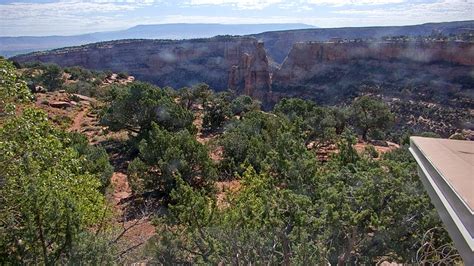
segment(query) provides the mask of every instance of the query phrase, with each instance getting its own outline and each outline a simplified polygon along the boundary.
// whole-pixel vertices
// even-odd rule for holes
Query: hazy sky
[[[0,36],[43,35],[71,35],[81,33],[121,29],[140,24],[182,23],[304,23],[322,27],[389,25],[403,25],[433,22],[464,20],[474,20],[474,0],[314,0],[296,0],[292,1],[276,0],[113,0],[0,0]]]

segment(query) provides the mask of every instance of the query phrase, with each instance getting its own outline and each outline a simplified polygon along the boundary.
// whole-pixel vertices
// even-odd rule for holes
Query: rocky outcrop
[[[366,85],[383,87],[389,94],[399,90],[397,97],[403,92],[424,98],[437,97],[440,101],[451,101],[456,94],[457,100],[467,98],[466,105],[471,104],[472,86],[472,67],[474,63],[474,42],[426,41],[395,41],[389,42],[371,41],[356,41],[314,42],[296,43],[279,69],[267,55],[266,46],[253,37],[234,37],[222,36],[214,38],[176,41],[166,40],[125,40],[99,43],[44,52],[33,53],[12,58],[20,63],[33,61],[56,63],[62,66],[81,66],[89,69],[127,72],[142,81],[147,81],[160,86],[168,86],[179,88],[205,82],[216,90],[232,89],[242,94],[248,94],[270,105],[282,97],[292,96],[313,99],[322,103],[333,104],[355,96],[360,88]]]
[[[49,102],[48,105],[55,108],[63,108],[63,109],[71,107],[73,105],[69,102],[63,101],[51,101],[53,102]]]
[[[271,90],[271,81],[269,64],[263,42],[258,42],[255,49],[252,54],[244,53],[240,59],[239,64],[232,66],[229,76],[229,81],[228,86],[230,89],[239,90],[239,88],[243,88],[242,93],[261,99],[263,99],[267,93]]]
[[[441,63],[468,66],[474,66],[474,43],[464,42],[308,42],[294,44],[292,49],[279,70],[275,74],[273,80],[280,85],[284,85],[297,84],[318,72],[323,65],[338,64],[343,65],[355,60],[375,60],[380,62],[405,61],[415,62],[423,64],[428,64]]]
[[[11,58],[19,63],[36,61],[47,63],[55,63],[63,67],[78,66],[95,70],[108,70],[116,72],[127,72],[142,81],[147,81],[160,86],[170,86],[176,88],[193,85],[204,81],[216,90],[225,90],[231,84],[234,89],[251,94],[270,89],[270,79],[266,54],[263,44],[259,44],[254,37],[231,37],[223,36],[213,38],[176,41],[166,40],[126,40],[106,42],[29,54]]]
[[[474,28],[474,20],[468,21],[451,22],[439,23],[429,23],[420,25],[404,26],[372,27],[319,28],[313,29],[308,29],[285,31],[280,31],[266,32],[254,35],[257,39],[264,42],[269,56],[278,63],[282,63],[295,43],[299,42],[322,41],[328,41],[334,37],[347,40],[360,39],[369,39],[378,40],[388,36],[408,36],[412,37],[425,36],[429,36],[435,33],[447,36],[454,34],[459,34],[472,32]]]

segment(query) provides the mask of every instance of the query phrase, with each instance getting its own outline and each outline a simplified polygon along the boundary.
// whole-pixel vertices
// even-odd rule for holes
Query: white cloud
[[[396,4],[406,2],[406,0],[307,0],[306,2],[309,4],[323,5],[338,6],[357,5],[355,6],[368,5],[379,5]]]
[[[230,5],[235,7],[239,9],[255,9],[260,10],[275,4],[281,3],[284,1],[282,0],[191,0],[187,2],[186,1],[186,5]]]
[[[371,5],[375,5],[396,4],[406,2],[406,0],[301,0],[297,1],[271,0],[190,0],[184,3],[187,5],[229,5],[235,7],[239,9],[253,9],[260,10],[270,6],[276,6],[282,8],[294,7],[298,8],[302,6],[306,9],[310,9],[309,5],[343,6],[352,5],[352,6]]]
[[[16,35],[20,32],[25,35],[65,34],[75,34],[83,32],[88,32],[107,29],[116,29],[123,25],[117,26],[118,22],[113,23],[114,19],[118,12],[131,11],[144,6],[149,5],[155,1],[151,0],[91,0],[87,1],[71,0],[63,0],[56,2],[41,3],[23,2],[16,2],[8,4],[0,4],[0,35],[5,36],[12,35]]]
[[[353,9],[334,11],[334,13],[342,15],[356,15],[367,19],[370,18],[376,18],[383,19],[387,21],[399,20],[412,21],[419,21],[421,18],[425,20],[434,22],[439,21],[470,20],[474,19],[474,0],[442,0],[431,3],[427,3],[409,4],[401,6],[396,6],[388,8],[384,8],[365,10]]]
[[[86,0],[84,1],[80,1],[78,2],[83,2],[102,3],[119,3],[136,4],[141,4],[139,5],[147,4],[151,4],[157,2],[156,0]]]
[[[439,0],[419,1],[397,0],[245,0],[102,0],[58,0],[46,3],[20,2],[2,4],[0,0],[0,36],[37,35],[50,35],[55,34],[70,35],[90,32],[123,29],[139,24],[176,23],[182,22],[193,23],[203,22],[214,23],[304,23],[321,27],[401,25],[460,20],[473,20],[474,0]],[[212,14],[213,6],[219,5],[233,7],[224,14]],[[149,7],[156,11],[157,15],[151,13],[142,11]],[[160,6],[167,6],[167,12],[160,12]],[[252,10],[252,12],[244,12],[240,10]],[[156,2],[161,4],[155,7]]]

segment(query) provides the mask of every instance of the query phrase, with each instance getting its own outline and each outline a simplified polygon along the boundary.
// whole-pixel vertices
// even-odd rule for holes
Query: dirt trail
[[[69,129],[69,131],[74,132],[80,132],[81,130],[81,126],[84,122],[85,120],[84,118],[89,111],[89,109],[90,108],[86,107],[80,111],[75,117],[73,120],[73,122]]]
[[[116,222],[125,232],[122,237],[121,244],[124,248],[122,249],[136,248],[141,246],[147,242],[155,233],[155,228],[152,224],[149,216],[146,215],[128,219],[127,217],[129,214],[127,210],[128,205],[127,200],[132,196],[132,192],[126,174],[119,172],[114,172],[112,176],[111,181],[114,190],[112,194],[112,202],[113,202],[116,214]]]
[[[155,234],[155,228],[152,224],[149,216],[143,215],[135,217],[129,218],[129,206],[132,201],[128,200],[132,197],[132,192],[126,175],[123,168],[123,161],[112,159],[113,166],[117,169],[113,174],[111,178],[111,183],[113,191],[109,200],[114,209],[114,223],[119,228],[119,232],[124,232],[119,242],[120,250],[125,250],[132,248],[128,253],[139,252],[138,247],[142,246],[147,240]],[[94,143],[93,138],[97,135],[96,131],[82,132],[89,127],[93,127],[99,124],[97,116],[90,113],[91,109],[89,105],[84,104],[80,111],[75,114],[73,121],[69,128],[69,132],[81,132],[87,136],[92,145]]]
[[[129,198],[131,195],[131,191],[130,187],[128,183],[127,175],[123,173],[119,172],[114,172],[111,178],[111,184],[113,185],[114,189],[113,196],[114,202],[116,206],[120,207],[119,204],[122,200]]]
[[[204,136],[204,135],[202,131],[203,120],[203,116],[202,112],[198,112],[196,117],[193,122],[193,124],[198,130],[198,131],[196,135],[196,140],[202,144],[204,144],[208,142],[209,140],[209,138]]]
[[[151,222],[150,216],[145,215],[132,218],[127,218],[129,215],[127,208],[129,204],[127,201],[132,195],[131,189],[129,185],[127,175],[121,172],[114,172],[111,178],[111,183],[114,189],[112,196],[112,203],[113,203],[116,215],[116,219],[117,225],[119,225],[124,233],[120,241],[120,245],[122,250],[133,249],[129,252],[139,252],[138,248],[147,242],[155,233],[155,228]]]

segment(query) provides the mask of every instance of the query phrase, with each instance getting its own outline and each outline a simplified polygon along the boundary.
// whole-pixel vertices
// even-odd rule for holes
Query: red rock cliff
[[[448,63],[467,66],[474,66],[474,44],[466,42],[353,42],[331,43],[307,42],[309,43],[295,43],[293,47],[279,70],[275,74],[273,80],[281,85],[296,83],[316,70],[318,66],[328,63],[346,63],[352,60],[363,59],[372,59],[382,61],[400,60],[411,61],[422,63]]]
[[[251,95],[255,90],[269,88],[269,74],[265,51],[262,44],[258,43],[254,37],[215,37],[213,38],[177,41],[155,40],[124,40],[99,43],[82,46],[66,48],[45,52],[39,52],[12,58],[19,62],[30,62],[34,61],[57,64],[64,67],[71,66],[81,66],[85,68],[97,70],[110,70],[116,72],[126,72],[136,77],[140,80],[151,82],[159,86],[170,86],[177,88],[188,86],[204,81],[217,90],[227,89],[230,84],[235,85],[239,91],[246,91]]]
[[[271,80],[268,60],[263,43],[256,43],[256,49],[250,54],[246,53],[242,55],[238,64],[233,66],[232,67],[229,76],[229,82],[228,87],[235,90],[243,89],[242,93],[261,99],[265,97],[266,93],[271,90]]]

